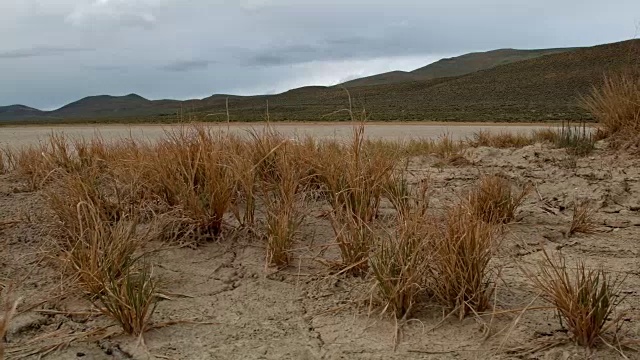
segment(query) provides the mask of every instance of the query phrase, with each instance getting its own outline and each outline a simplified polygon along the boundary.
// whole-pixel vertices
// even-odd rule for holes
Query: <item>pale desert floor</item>
[[[280,272],[265,267],[264,246],[258,239],[238,237],[191,248],[161,247],[152,257],[156,276],[161,279],[166,299],[160,302],[153,319],[156,323],[187,320],[192,323],[178,323],[149,331],[144,338],[147,352],[137,339],[120,335],[97,341],[78,341],[49,354],[46,359],[434,359],[585,359],[585,351],[571,344],[544,350],[549,341],[566,338],[566,333],[550,308],[521,312],[523,308],[545,306],[520,269],[533,264],[540,258],[542,247],[552,254],[560,250],[569,260],[584,259],[590,267],[603,266],[609,271],[626,277],[623,289],[626,298],[619,309],[625,311],[622,331],[628,339],[640,339],[640,158],[612,152],[601,143],[591,156],[575,159],[562,150],[539,144],[517,149],[471,148],[464,155],[469,162],[460,166],[442,165],[438,159],[427,156],[412,159],[410,169],[416,182],[429,176],[433,184],[433,206],[437,208],[454,201],[463,190],[474,184],[482,173],[501,173],[518,183],[532,182],[536,188],[527,198],[514,223],[507,225],[495,262],[502,272],[497,277],[496,314],[461,320],[452,317],[443,321],[443,310],[437,306],[421,308],[407,324],[402,324],[397,348],[393,349],[396,321],[369,310],[366,299],[371,283],[333,274],[316,260],[320,246],[334,241],[322,204],[311,204],[293,266]],[[61,277],[49,263],[46,246],[50,231],[51,216],[41,192],[25,192],[19,180],[10,174],[0,176],[0,219],[17,220],[0,231],[0,281],[17,281],[16,293],[25,300],[6,337],[10,348],[34,340],[32,348],[57,342],[45,338],[53,334],[56,340],[110,323],[82,299],[69,292],[60,292]],[[565,236],[571,217],[571,204],[578,199],[591,199],[597,207],[598,234]],[[439,135],[445,128],[462,136],[478,130],[477,126],[447,126],[439,128],[420,125],[381,125],[367,128],[370,135],[397,136],[424,134]],[[31,142],[35,134],[46,135],[49,129],[33,128],[0,128],[1,143],[14,136],[20,143]],[[335,131],[348,132],[351,128],[342,126],[308,125],[328,137]],[[592,359],[622,358],[617,351],[602,345]],[[624,353],[629,359],[640,359],[640,354],[625,348]],[[124,135],[122,127],[101,128],[103,136],[107,128]],[[148,137],[149,131],[161,132],[155,127],[141,127]],[[389,204],[383,204],[382,214],[393,212]],[[94,130],[82,128],[87,134]]]

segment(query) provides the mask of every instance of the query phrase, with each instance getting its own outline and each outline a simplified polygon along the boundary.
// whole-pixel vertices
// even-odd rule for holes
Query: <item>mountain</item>
[[[312,86],[295,89],[276,95],[238,96],[219,94],[203,99],[183,101],[169,100],[148,100],[133,94],[119,97],[103,96],[85,98],[54,111],[38,113],[35,109],[17,106],[0,108],[0,120],[90,122],[118,121],[129,122],[174,122],[178,120],[226,121],[227,102],[231,121],[259,121],[265,119],[267,110],[271,121],[349,120],[348,108],[350,97],[354,112],[358,118],[365,108],[369,119],[383,121],[406,120],[477,121],[531,121],[584,119],[589,117],[578,105],[578,99],[602,82],[604,75],[621,72],[631,67],[640,68],[640,39],[621,42],[577,49],[519,50],[505,49],[479,54],[470,54],[451,59],[445,59],[409,73],[393,72],[352,81],[350,86],[334,86],[330,87]],[[475,66],[478,70],[455,76],[456,71],[470,71]]]
[[[370,76],[345,82],[340,85],[347,87],[387,84],[411,81],[416,81],[459,76],[519,61],[527,60],[543,56],[576,50],[576,48],[558,48],[554,49],[521,50],[515,49],[501,49],[484,52],[475,52],[456,57],[442,59],[436,62],[410,72],[396,71]]]

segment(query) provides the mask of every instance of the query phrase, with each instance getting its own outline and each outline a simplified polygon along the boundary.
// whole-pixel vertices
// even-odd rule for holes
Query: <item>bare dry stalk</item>
[[[571,224],[567,233],[568,237],[577,233],[592,234],[597,232],[597,226],[595,223],[595,216],[597,212],[590,199],[579,201],[575,201],[573,205],[573,212]]]
[[[543,248],[544,260],[539,264],[537,274],[529,269],[524,269],[525,273],[537,289],[542,292],[543,298],[555,307],[561,319],[561,325],[565,324],[573,341],[582,346],[592,348],[604,337],[605,333],[612,329],[617,330],[623,315],[615,316],[616,309],[623,299],[621,289],[624,279],[620,277],[613,277],[600,268],[596,270],[588,269],[583,260],[578,261],[574,270],[568,268],[565,258],[560,254],[555,261]]]
[[[0,319],[0,360],[4,359],[5,347],[5,340],[6,334],[8,330],[9,325],[13,317],[16,313],[17,306],[20,304],[21,298],[16,299],[12,299],[12,286],[7,286],[3,289],[2,298],[2,311]]]

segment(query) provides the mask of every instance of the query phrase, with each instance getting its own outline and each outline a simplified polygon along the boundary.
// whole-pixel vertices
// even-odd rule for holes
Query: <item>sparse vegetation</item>
[[[56,246],[54,251],[63,275],[71,277],[85,296],[101,313],[117,322],[127,334],[139,336],[150,329],[158,301],[158,278],[152,269],[164,269],[144,252],[159,241],[210,251],[209,246],[237,246],[228,240],[257,235],[265,240],[264,256],[276,275],[295,276],[284,269],[297,262],[299,279],[307,278],[304,260],[310,258],[335,270],[330,277],[361,301],[361,297],[349,288],[351,282],[371,287],[370,298],[383,311],[408,321],[435,306],[460,319],[470,316],[484,317],[501,300],[496,292],[500,258],[495,257],[502,234],[528,224],[511,225],[533,187],[518,184],[503,175],[482,175],[470,190],[430,170],[429,162],[441,161],[446,171],[466,172],[464,185],[474,181],[476,168],[445,168],[460,164],[467,146],[518,147],[543,142],[567,141],[567,149],[575,149],[574,140],[588,133],[583,126],[579,132],[552,129],[519,135],[480,133],[472,140],[458,141],[447,135],[435,140],[386,141],[365,139],[363,124],[356,126],[349,141],[286,138],[269,128],[243,137],[211,132],[200,126],[184,127],[153,144],[131,139],[109,143],[101,139],[76,141],[54,136],[47,145],[17,151],[5,163],[34,190],[40,189],[58,225],[50,232]],[[575,341],[590,348],[619,323],[613,312],[621,300],[620,282],[602,271],[588,270],[582,262],[575,275],[570,274],[563,261],[553,263],[547,256],[548,264],[537,273],[528,272],[531,281],[560,313]],[[574,202],[573,217],[568,234],[593,232],[595,209],[590,202]],[[308,226],[314,226],[331,240],[305,247],[296,246],[305,242]],[[438,192],[444,187],[451,191],[445,196]],[[579,155],[570,150],[572,160]]]

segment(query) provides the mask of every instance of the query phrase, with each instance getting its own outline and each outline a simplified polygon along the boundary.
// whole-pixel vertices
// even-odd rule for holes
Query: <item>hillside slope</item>
[[[555,49],[520,50],[516,49],[501,49],[483,52],[476,52],[450,58],[445,58],[433,63],[409,72],[399,71],[394,71],[352,80],[341,84],[346,87],[351,87],[397,83],[411,81],[429,80],[438,78],[459,76],[519,61],[527,60],[543,56],[576,50],[578,48],[559,48]]]
[[[552,53],[526,60],[516,61],[463,75],[387,83],[348,87],[354,112],[359,114],[365,108],[369,119],[382,121],[403,120],[481,121],[537,121],[567,119],[583,119],[588,116],[578,106],[579,97],[601,82],[605,74],[618,72],[633,66],[640,67],[640,39]],[[52,112],[43,112],[40,119],[50,121],[52,116],[65,121],[124,121],[173,122],[177,120],[195,120],[218,121],[226,120],[226,104],[228,99],[230,121],[259,121],[265,119],[268,106],[270,120],[278,121],[332,120],[337,121],[348,120],[349,96],[343,87],[309,86],[274,95],[248,96],[214,95],[205,99],[184,101],[166,100],[151,101],[133,94],[122,97],[105,96],[86,98]],[[0,119],[16,119],[16,116],[4,117],[0,112]],[[27,121],[38,117],[24,116]]]

